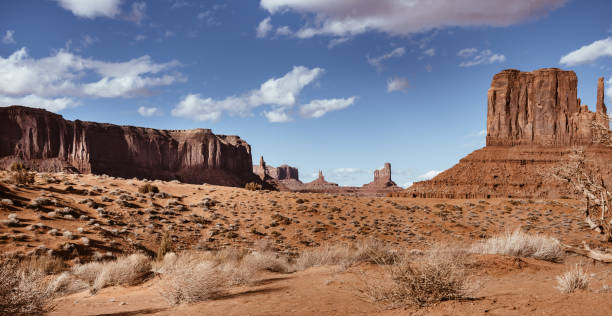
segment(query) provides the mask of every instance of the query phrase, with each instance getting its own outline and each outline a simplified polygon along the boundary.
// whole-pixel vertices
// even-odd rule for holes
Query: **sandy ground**
[[[8,173],[0,171],[0,199],[6,199],[0,207],[0,220],[7,220],[12,213],[18,223],[1,222],[0,227],[0,253],[30,253],[52,251],[73,263],[79,260],[87,261],[97,252],[115,255],[137,251],[155,252],[164,231],[171,233],[176,250],[240,247],[251,248],[257,239],[266,239],[273,243],[276,251],[292,256],[307,248],[324,244],[349,243],[366,238],[377,238],[401,249],[424,248],[441,240],[469,246],[474,241],[517,228],[533,233],[542,233],[556,237],[568,244],[579,245],[582,240],[598,240],[584,224],[581,215],[582,202],[573,200],[530,200],[508,199],[464,200],[350,197],[334,195],[260,191],[254,192],[237,188],[152,181],[165,196],[138,193],[138,189],[145,181],[88,175],[38,174],[36,184],[26,187],[17,187],[8,183]],[[343,271],[338,267],[326,266],[289,274],[263,273],[253,285],[231,289],[230,293],[215,300],[183,306],[171,306],[160,296],[157,278],[138,286],[105,288],[95,295],[84,292],[60,298],[54,315],[135,315],[148,314],[171,315],[400,315],[407,314],[466,315],[481,314],[504,315],[609,315],[612,310],[612,293],[598,293],[604,285],[612,285],[611,266],[572,256],[564,263],[553,263],[530,259],[488,255],[477,257],[473,273],[474,283],[480,285],[471,300],[445,302],[421,309],[391,309],[383,303],[370,301],[361,293],[363,273],[375,272],[378,267],[362,265]],[[555,288],[555,278],[577,261],[587,265],[593,279],[588,290],[565,295]]]

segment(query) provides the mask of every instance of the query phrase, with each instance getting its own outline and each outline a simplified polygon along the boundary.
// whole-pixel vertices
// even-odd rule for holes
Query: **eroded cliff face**
[[[128,178],[134,177],[167,180],[178,180],[189,183],[205,183],[241,186],[255,178],[252,172],[251,150],[249,145],[237,136],[214,135],[209,129],[200,129],[179,131],[163,130],[89,122],[63,120],[62,116],[39,109],[16,106],[0,108],[0,167],[7,168],[14,160],[22,160],[38,171],[75,171],[83,173],[105,174]]]
[[[573,71],[566,71],[554,68],[548,68],[529,72],[521,72],[517,70],[505,70],[495,75],[488,91],[487,146],[512,145],[535,145],[554,146],[589,145],[592,141],[590,123],[595,118],[595,114],[591,112],[585,107],[581,107],[580,101],[577,97],[577,77]],[[606,110],[602,108],[603,114]]]
[[[517,70],[504,70],[494,76],[488,94],[488,106],[486,147],[475,151],[462,159],[459,163],[430,180],[418,182],[400,194],[417,197],[460,198],[515,197],[529,198],[570,196],[574,193],[566,183],[561,183],[546,176],[547,170],[568,161],[570,152],[577,146],[584,148],[585,155],[607,182],[612,183],[612,148],[598,144],[592,127],[598,122],[609,128],[608,121],[604,116],[607,110],[604,101],[604,81],[601,77],[598,82],[596,112],[591,112],[577,97],[577,79],[574,72],[551,68],[528,72],[521,72]]]
[[[397,186],[395,182],[392,181],[391,176],[391,164],[387,162],[382,169],[376,170],[374,172],[374,177],[373,181],[367,184],[363,185],[363,187],[380,188],[392,187]]]

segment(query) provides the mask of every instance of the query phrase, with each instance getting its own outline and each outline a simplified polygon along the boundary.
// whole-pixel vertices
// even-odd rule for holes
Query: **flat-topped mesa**
[[[56,172],[61,171],[101,174],[127,178],[133,177],[166,180],[179,180],[183,182],[200,184],[205,183],[224,185],[242,186],[247,182],[257,178],[252,173],[251,147],[237,136],[216,135],[209,129],[179,130],[161,130],[130,126],[120,126],[111,124],[66,120],[60,115],[40,109],[18,106],[0,107],[0,168],[8,168],[15,160],[23,161],[30,167],[38,171]]]
[[[382,169],[374,171],[374,179],[373,181],[369,183],[364,185],[364,187],[385,187],[396,186],[396,183],[392,181],[391,176],[391,167],[390,163],[387,162]]]
[[[595,113],[588,111],[586,106],[581,106],[580,101],[577,97],[577,77],[573,71],[566,71],[555,68],[546,68],[529,72],[523,72],[512,69],[504,70],[494,76],[488,94],[487,137],[486,140],[487,146],[537,145],[552,146],[581,145],[588,145],[592,143],[591,126],[592,121],[596,119]],[[603,114],[607,113],[603,100],[603,77],[598,84],[597,112]]]

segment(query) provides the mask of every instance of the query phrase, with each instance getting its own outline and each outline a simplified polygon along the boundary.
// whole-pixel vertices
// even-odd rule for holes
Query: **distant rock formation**
[[[318,178],[313,181],[304,184],[305,187],[313,187],[317,188],[326,187],[338,187],[338,184],[329,182],[326,181],[321,170],[319,170],[318,174]]]
[[[287,190],[295,189],[303,184],[299,179],[299,173],[297,168],[284,164],[278,167],[267,166],[262,155],[260,159],[259,165],[253,165],[253,173],[257,175],[261,180],[265,181],[269,181],[274,180],[273,182],[277,182],[283,184],[279,187],[285,186]]]
[[[252,172],[251,147],[238,136],[215,135],[208,129],[180,130],[159,130],[148,128],[66,120],[61,116],[44,110],[19,106],[0,107],[0,168],[8,168],[12,162],[19,160],[24,162],[35,170],[48,172],[61,171],[102,174],[127,178],[133,177],[166,180],[179,180],[183,182],[200,184],[205,183],[235,186],[243,186],[246,182],[258,180]]]
[[[387,162],[382,169],[374,171],[374,180],[369,183],[364,185],[364,187],[377,188],[383,188],[397,186],[395,182],[392,181],[391,176],[391,164]]]
[[[610,126],[604,115],[608,112],[604,103],[604,81],[601,77],[598,82],[596,112],[589,111],[587,106],[583,106],[577,96],[577,78],[575,73],[554,68],[548,68],[529,72],[521,72],[517,70],[504,70],[494,76],[488,94],[488,107],[486,147],[475,151],[459,161],[459,163],[430,180],[415,183],[402,194],[417,197],[459,198],[510,197],[523,197],[528,198],[569,196],[574,195],[566,183],[554,182],[543,175],[548,169],[566,161],[569,154],[574,146],[583,146],[586,157],[592,161],[607,182],[612,181],[612,149],[598,144],[595,140],[592,127],[599,120],[603,120],[603,126]]]

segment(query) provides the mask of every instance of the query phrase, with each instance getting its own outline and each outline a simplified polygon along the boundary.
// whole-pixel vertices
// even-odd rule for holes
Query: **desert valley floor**
[[[582,240],[597,241],[597,236],[584,224],[581,209],[583,202],[569,199],[549,200],[497,199],[452,200],[385,197],[377,198],[308,193],[253,191],[239,188],[59,173],[37,174],[35,184],[27,186],[9,184],[9,172],[1,172],[0,251],[5,254],[48,255],[65,258],[68,266],[84,262],[140,252],[154,256],[165,233],[171,238],[174,252],[218,250],[240,248],[250,252],[266,243],[267,250],[291,262],[305,252],[336,245],[350,245],[368,240],[384,241],[385,246],[417,256],[433,245],[443,243],[454,249],[467,249],[488,238],[517,230],[531,234],[553,237],[568,245],[580,246]],[[469,298],[445,301],[420,308],[408,305],[401,306],[373,298],[371,280],[386,282],[384,265],[357,261],[350,264],[323,264],[281,272],[259,271],[248,283],[227,287],[224,293],[213,299],[191,304],[170,305],[160,294],[160,278],[154,275],[138,285],[105,287],[95,293],[85,290],[56,298],[55,315],[137,315],[144,314],[271,315],[439,314],[450,315],[485,314],[528,314],[549,315],[572,314],[607,315],[612,308],[612,270],[606,265],[581,256],[569,254],[554,262],[499,254],[478,254],[467,251],[464,259],[471,289]],[[556,277],[578,264],[591,276],[588,289],[565,294],[558,290]],[[139,193],[138,188],[147,183],[158,187],[160,193]]]

